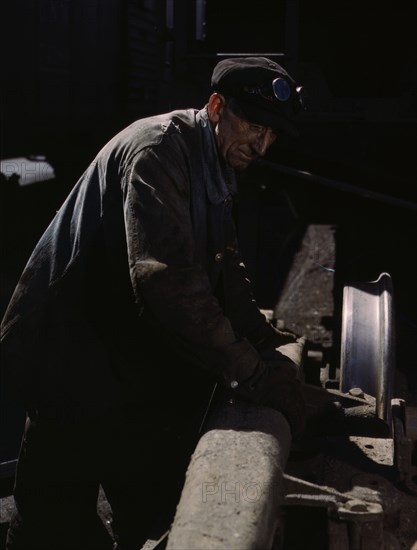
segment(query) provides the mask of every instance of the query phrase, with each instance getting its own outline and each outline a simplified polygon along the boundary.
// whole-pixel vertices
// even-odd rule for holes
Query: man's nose
[[[269,148],[276,139],[276,135],[271,128],[265,128],[265,130],[258,136],[253,145],[253,148],[258,156],[264,156]]]

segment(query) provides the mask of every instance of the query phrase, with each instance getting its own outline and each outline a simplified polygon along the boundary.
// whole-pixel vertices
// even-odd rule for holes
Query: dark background
[[[232,0],[4,0],[2,4],[1,87],[1,159],[43,154],[55,169],[56,179],[21,188],[14,179],[1,178],[1,314],[31,250],[67,194],[102,145],[117,131],[137,118],[177,108],[203,106],[209,95],[209,79],[214,64],[224,56],[250,53],[267,55],[284,65],[308,91],[309,108],[299,120],[301,137],[296,140],[279,139],[266,158],[273,166],[254,167],[242,178],[239,223],[242,249],[260,307],[274,309],[294,255],[308,224],[334,224],[336,231],[335,307],[333,329],[338,340],[342,286],[353,281],[375,280],[383,270],[391,274],[394,286],[398,338],[397,365],[406,375],[411,403],[416,399],[416,372],[414,344],[416,336],[416,255],[415,251],[416,199],[416,4],[414,0],[315,0],[258,0],[255,4]],[[6,460],[14,456],[19,434],[13,439],[11,455],[6,448]],[[306,179],[300,171],[313,175]]]

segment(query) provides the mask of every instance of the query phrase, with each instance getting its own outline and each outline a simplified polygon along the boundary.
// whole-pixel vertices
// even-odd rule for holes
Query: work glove
[[[280,346],[263,358],[269,361],[278,361],[278,363],[287,358],[293,363],[296,371],[297,378],[304,382],[304,374],[303,367],[307,353],[307,341],[305,336],[297,338],[296,340]]]
[[[236,388],[236,395],[243,398],[260,405],[268,406],[282,413],[286,418],[290,426],[293,439],[297,441],[302,438],[305,430],[306,422],[306,407],[302,390],[302,386],[297,374],[297,365],[285,356],[276,351],[276,358],[272,361],[264,361],[264,367],[253,379],[249,380],[244,384]]]
[[[257,329],[251,336],[252,343],[263,359],[268,359],[273,358],[275,350],[280,347],[297,342],[299,336],[288,330],[279,330],[270,323],[266,323]]]

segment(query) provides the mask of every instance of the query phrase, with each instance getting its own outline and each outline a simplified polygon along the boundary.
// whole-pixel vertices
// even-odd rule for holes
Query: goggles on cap
[[[243,88],[246,93],[257,95],[267,100],[272,101],[276,99],[282,102],[285,102],[291,99],[291,89],[290,85],[286,79],[280,77],[273,80],[272,83],[268,83],[261,86],[253,87],[249,87],[247,86]],[[306,107],[306,101],[304,89],[301,85],[295,88],[295,98],[300,108],[305,109]]]

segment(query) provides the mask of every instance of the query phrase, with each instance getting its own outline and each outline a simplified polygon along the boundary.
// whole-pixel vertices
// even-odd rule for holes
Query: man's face
[[[220,154],[227,164],[239,171],[246,169],[255,159],[266,154],[268,149],[276,139],[277,135],[273,132],[271,128],[251,123],[233,113],[224,100],[220,95],[215,94],[220,100],[219,102],[213,101],[211,105],[212,97],[209,103],[209,116],[214,128],[215,137],[218,149]]]

